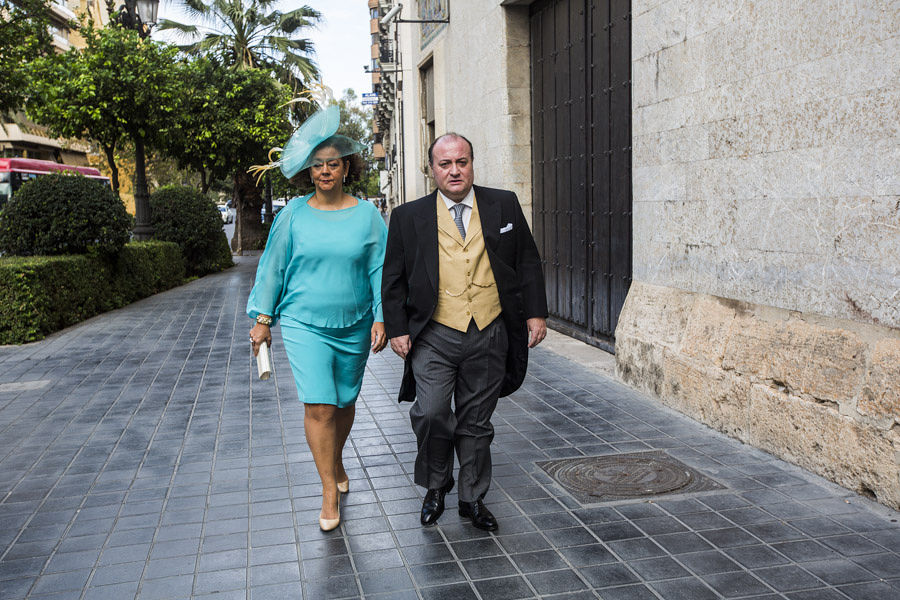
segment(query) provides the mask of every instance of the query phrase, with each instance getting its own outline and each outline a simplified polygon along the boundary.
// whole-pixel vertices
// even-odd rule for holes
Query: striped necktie
[[[463,240],[465,240],[466,234],[465,228],[462,216],[465,208],[465,204],[459,203],[452,206],[451,209],[453,211],[454,215],[453,219],[456,225]]]

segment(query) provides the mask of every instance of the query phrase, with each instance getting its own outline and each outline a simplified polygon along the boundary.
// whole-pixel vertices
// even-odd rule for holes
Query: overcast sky
[[[303,3],[322,13],[323,18],[318,29],[310,30],[303,34],[314,42],[316,53],[315,59],[320,69],[324,83],[332,88],[336,97],[340,97],[346,88],[353,88],[358,95],[365,92],[371,92],[371,76],[363,72],[363,67],[370,63],[371,41],[367,4],[366,0],[301,0],[293,2],[283,1],[278,6],[280,10],[287,11]],[[188,20],[180,8],[180,0],[161,0],[158,17],[183,22]],[[154,38],[165,39],[155,33]],[[170,41],[176,41],[166,37]]]

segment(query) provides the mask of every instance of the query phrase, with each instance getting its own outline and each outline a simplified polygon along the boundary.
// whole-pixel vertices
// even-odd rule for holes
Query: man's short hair
[[[428,159],[429,165],[433,165],[433,149],[438,142],[443,139],[449,137],[455,137],[463,140],[468,144],[470,152],[470,160],[474,161],[474,152],[472,143],[464,136],[455,132],[448,132],[436,138],[430,145],[428,149]]]

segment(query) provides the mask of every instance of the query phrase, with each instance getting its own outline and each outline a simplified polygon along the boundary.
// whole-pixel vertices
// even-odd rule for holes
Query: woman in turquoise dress
[[[257,322],[249,332],[255,356],[262,341],[272,342],[270,328],[278,321],[300,399],[305,405],[304,428],[323,488],[319,524],[322,530],[330,531],[340,525],[340,494],[349,491],[349,479],[342,463],[342,451],[354,421],[355,409],[369,352],[380,352],[386,345],[380,298],[380,284],[387,232],[383,218],[372,204],[344,193],[343,184],[354,175],[354,155],[362,146],[357,142],[335,134],[340,113],[335,105],[311,116],[292,137],[278,164],[289,179],[307,170],[316,192],[290,200],[273,222],[247,306],[248,315]]]

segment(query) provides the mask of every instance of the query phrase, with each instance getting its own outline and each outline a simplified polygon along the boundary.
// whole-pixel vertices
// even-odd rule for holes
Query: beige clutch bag
[[[257,361],[258,376],[260,380],[268,380],[272,373],[272,364],[270,352],[267,342],[262,342],[256,357]]]

